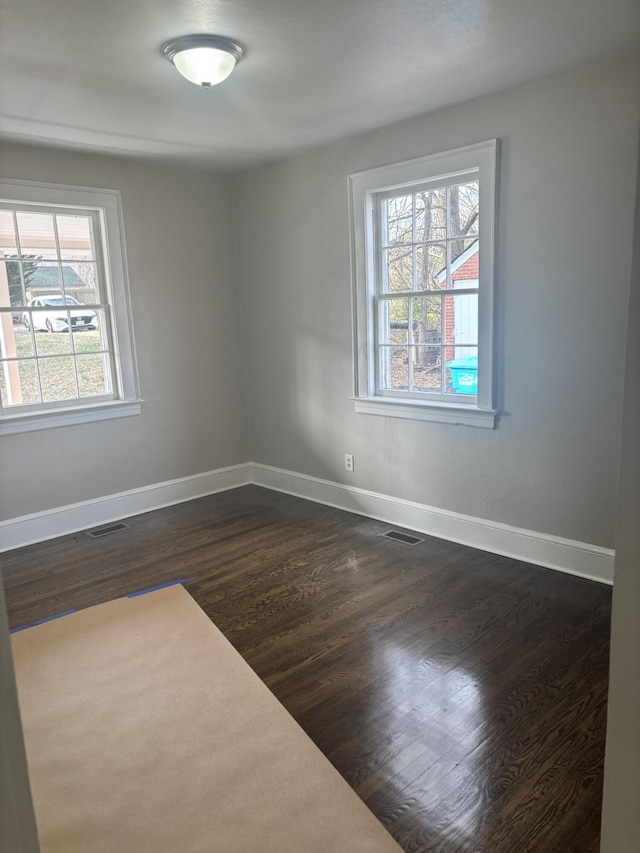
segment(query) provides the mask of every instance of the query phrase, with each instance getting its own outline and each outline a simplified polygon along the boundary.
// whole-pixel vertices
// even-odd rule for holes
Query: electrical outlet
[[[349,472],[354,472],[354,458],[352,454],[345,454],[344,461],[345,466],[345,470]]]

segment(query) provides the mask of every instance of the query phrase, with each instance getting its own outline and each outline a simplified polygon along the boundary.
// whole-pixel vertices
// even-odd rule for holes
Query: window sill
[[[497,426],[498,418],[498,411],[493,409],[480,409],[475,406],[460,404],[451,404],[434,402],[428,403],[392,399],[385,397],[368,397],[366,398],[353,398],[355,410],[358,413],[425,421],[438,422],[493,429]]]
[[[71,425],[81,424],[104,420],[139,415],[142,409],[142,399],[133,401],[118,401],[65,409],[61,409],[17,415],[3,415],[0,421],[0,436]]]

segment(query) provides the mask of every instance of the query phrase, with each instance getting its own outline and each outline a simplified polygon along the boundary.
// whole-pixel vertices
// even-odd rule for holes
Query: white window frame
[[[100,233],[94,235],[100,246],[104,270],[103,288],[111,309],[113,384],[113,398],[94,401],[55,402],[15,412],[4,409],[0,415],[0,436],[49,428],[136,415],[140,414],[143,401],[140,396],[131,311],[120,192],[113,190],[36,182],[0,179],[0,201],[18,206],[32,205],[42,210],[47,208],[92,211],[97,215]]]
[[[354,368],[354,406],[357,413],[443,422],[488,428],[495,428],[499,417],[495,407],[494,322],[494,303],[495,281],[494,267],[497,209],[497,185],[499,141],[494,139],[441,153],[352,174],[349,179],[350,229],[352,285]],[[478,350],[478,395],[470,400],[436,400],[416,394],[376,394],[377,335],[375,325],[376,270],[379,263],[376,235],[375,211],[379,197],[393,190],[411,189],[436,179],[447,179],[476,172],[479,180],[480,231],[479,235]]]

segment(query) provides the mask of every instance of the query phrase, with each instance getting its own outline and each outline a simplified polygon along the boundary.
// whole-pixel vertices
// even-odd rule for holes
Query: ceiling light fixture
[[[186,79],[195,84],[207,88],[218,84],[227,78],[245,53],[244,47],[238,43],[221,36],[204,34],[186,36],[171,40],[165,43],[162,48],[163,53]]]

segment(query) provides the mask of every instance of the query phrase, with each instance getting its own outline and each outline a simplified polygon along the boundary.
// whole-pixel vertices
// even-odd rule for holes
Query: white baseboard
[[[109,523],[131,516],[245,485],[253,484],[379,520],[387,523],[509,557],[609,584],[613,583],[614,552],[610,549],[469,516],[257,463],[247,463],[157,484],[0,522],[0,552]]]
[[[0,522],[0,552],[98,526],[132,516],[230,489],[249,484],[251,465],[246,463],[178,479],[167,481],[45,511],[26,515]]]
[[[450,511],[280,469],[254,463],[252,467],[252,480],[254,484],[362,515],[416,531],[523,561],[609,584],[613,584],[614,550],[503,524]]]

